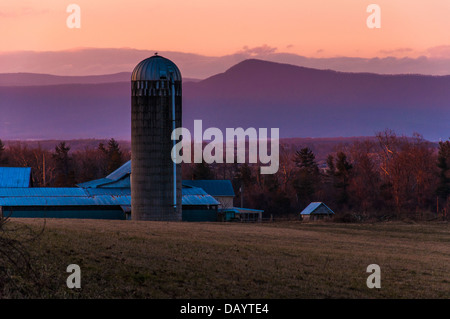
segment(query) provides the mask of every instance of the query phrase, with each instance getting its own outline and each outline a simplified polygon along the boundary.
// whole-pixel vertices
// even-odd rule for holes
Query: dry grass
[[[29,244],[35,269],[45,280],[45,284],[38,290],[30,290],[27,297],[62,298],[422,298],[450,298],[450,228],[448,223],[416,224],[392,223],[368,224],[334,224],[330,223],[304,224],[297,222],[265,224],[210,223],[184,223],[47,219],[44,231],[39,240]],[[81,289],[68,289],[66,285],[66,267],[70,264],[78,264],[81,268]],[[367,276],[366,269],[369,264],[378,264],[381,268],[381,289],[369,289],[366,285]],[[44,221],[37,219],[13,219],[8,227],[23,224],[30,225],[37,230],[43,226]]]

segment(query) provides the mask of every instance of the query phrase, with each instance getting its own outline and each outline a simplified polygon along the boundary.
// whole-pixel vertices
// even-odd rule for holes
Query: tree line
[[[323,202],[336,212],[336,216],[344,221],[371,219],[411,218],[418,219],[448,218],[450,207],[450,140],[432,144],[416,133],[413,137],[398,136],[391,129],[376,134],[375,138],[357,140],[352,143],[338,147],[327,156],[325,163],[319,163],[311,147],[301,147],[294,149],[286,144],[280,143],[280,161],[278,173],[270,175],[261,175],[258,164],[217,163],[209,164],[204,162],[195,164],[183,163],[183,179],[228,179],[232,181],[236,195],[234,205],[264,210],[264,217],[280,217],[295,216],[310,203],[316,201]],[[32,167],[33,187],[72,187],[79,183],[105,177],[131,158],[131,152],[123,152],[117,140],[111,139],[105,143],[99,143],[97,147],[86,148],[82,150],[72,151],[68,142],[59,142],[53,150],[44,150],[40,146],[31,148],[20,142],[9,144],[7,148],[0,140],[0,166]]]
[[[265,216],[296,216],[311,202],[323,202],[336,213],[336,219],[347,221],[404,219],[425,219],[450,218],[450,140],[438,142],[438,146],[425,140],[418,133],[410,137],[399,136],[390,129],[376,134],[375,138],[359,140],[349,145],[340,146],[326,157],[326,165],[319,165],[315,155],[311,148],[305,146],[293,151],[285,145],[280,145],[280,162],[279,171],[273,175],[259,175],[259,166],[246,164],[209,164],[203,163],[193,164],[183,171],[184,178],[201,179],[232,179],[236,194],[235,205],[239,207],[242,199],[245,207],[263,209]]]
[[[131,153],[122,151],[118,142],[114,139],[110,139],[106,144],[100,142],[96,148],[88,148],[71,152],[71,146],[65,141],[59,142],[52,151],[44,149],[40,146],[31,148],[26,143],[18,142],[10,143],[7,148],[0,139],[0,166],[21,167],[32,167],[32,185],[35,187],[73,187],[80,183],[105,177],[118,168],[131,158]]]

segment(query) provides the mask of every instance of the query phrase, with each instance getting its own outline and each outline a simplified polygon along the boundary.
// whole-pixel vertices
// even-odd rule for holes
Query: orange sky
[[[129,0],[125,1],[113,0],[21,0],[9,1],[1,0],[0,5],[0,51],[34,50],[39,51],[52,51],[83,47],[112,48],[125,47],[166,51],[180,51],[215,56],[235,53],[246,47],[252,48],[266,45],[270,48],[276,48],[277,52],[288,52],[314,57],[348,56],[369,57],[391,55],[395,56],[444,55],[450,58],[450,0],[444,0],[243,0]],[[69,29],[66,25],[67,14],[66,9],[71,2],[81,6],[81,29]],[[381,29],[368,29],[366,19],[370,14],[365,11],[370,3],[377,3],[381,8]]]

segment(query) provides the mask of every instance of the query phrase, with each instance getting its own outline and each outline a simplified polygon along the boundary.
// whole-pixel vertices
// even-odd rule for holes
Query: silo
[[[140,62],[132,72],[131,81],[132,98],[131,135],[132,168],[131,173],[131,202],[132,206],[131,215],[133,220],[151,220],[178,221],[182,219],[181,200],[181,164],[173,164],[171,153],[174,143],[171,139],[171,134],[174,128],[181,127],[182,123],[182,78],[178,67],[170,60],[156,54]]]

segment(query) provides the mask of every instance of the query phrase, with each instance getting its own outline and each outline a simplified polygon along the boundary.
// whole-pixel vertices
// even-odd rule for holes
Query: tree
[[[295,177],[293,181],[293,186],[296,191],[298,200],[301,206],[307,206],[310,202],[315,200],[320,180],[320,175],[318,166],[316,162],[314,153],[307,146],[299,151],[297,150],[293,160],[296,164],[297,170]]]
[[[202,162],[200,163],[196,163],[194,166],[192,174],[192,179],[197,180],[207,180],[212,179],[214,178],[214,174],[209,164],[202,160]]]
[[[1,139],[0,140],[0,166],[8,163],[7,159],[5,157],[5,146]]]
[[[373,141],[367,140],[355,142],[350,149],[350,154],[353,161],[352,176],[349,187],[350,198],[352,206],[364,213],[371,212],[381,209],[385,202],[380,199],[380,175],[376,168],[375,151],[376,145]]]
[[[110,174],[121,166],[124,162],[123,158],[123,154],[121,150],[118,142],[112,137],[108,142],[107,148],[103,143],[99,143],[98,150],[104,155],[105,159],[105,165],[106,175]]]
[[[255,183],[255,179],[253,175],[252,171],[250,167],[246,162],[240,166],[236,175],[234,178],[239,188],[239,194],[235,200],[240,200],[240,205],[244,207],[244,198],[248,205],[248,198],[252,196],[249,195],[257,193],[254,191],[253,184]]]
[[[337,154],[336,163],[335,167],[336,167],[335,173],[336,178],[335,183],[335,187],[339,190],[338,194],[337,203],[341,205],[347,205],[349,200],[348,187],[350,183],[350,177],[351,171],[353,167],[347,160],[347,155],[343,152],[338,152]]]
[[[443,142],[439,142],[438,161],[437,166],[439,169],[439,181],[436,192],[439,197],[445,201],[450,195],[450,140]]]
[[[334,159],[333,155],[329,154],[326,161],[327,165],[327,171],[326,171],[328,176],[335,176],[336,170],[334,163]]]
[[[56,175],[55,184],[56,187],[64,187],[73,186],[75,183],[75,173],[72,167],[72,159],[69,155],[70,148],[64,140],[58,144],[55,148],[55,152],[51,155],[55,163],[55,171]]]

